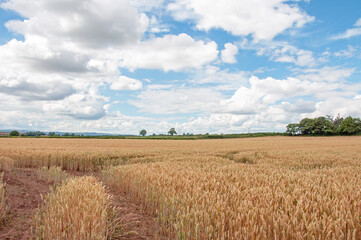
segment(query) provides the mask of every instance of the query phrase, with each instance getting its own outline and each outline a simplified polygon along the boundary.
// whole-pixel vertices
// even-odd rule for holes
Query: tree
[[[15,131],[11,131],[9,135],[12,136],[19,136],[20,135],[19,132],[14,130]]]
[[[50,132],[49,131],[48,136],[52,136],[50,137],[55,136],[56,136],[55,132]]]
[[[333,120],[333,129],[335,132],[339,131],[339,128],[341,124],[344,119],[345,118],[340,117],[340,114],[336,115],[338,116]]]
[[[144,129],[140,131],[139,134],[140,135],[144,137],[147,133],[148,132]]]
[[[313,127],[312,131],[311,131],[313,135],[330,135],[334,133],[333,128],[333,124],[331,120],[325,117],[321,116],[322,117],[315,118],[313,123]]]
[[[342,134],[347,134],[347,135],[351,134],[355,134],[361,132],[361,120],[358,118],[353,118],[350,116],[346,118],[341,122],[339,129],[339,133]]]
[[[286,133],[288,133],[290,135],[295,135],[299,134],[300,130],[299,124],[292,123],[294,124],[288,124],[287,127]]]
[[[169,135],[174,136],[172,135],[177,134],[177,131],[176,133],[175,128],[171,128],[168,132]]]
[[[309,118],[305,118],[301,120],[299,124],[299,128],[302,135],[308,135],[312,134],[312,131],[314,127],[314,120]]]
[[[41,136],[45,136],[46,134],[42,132],[38,131],[34,132],[30,131],[31,132],[26,132],[25,135],[28,136],[34,136],[38,137]]]

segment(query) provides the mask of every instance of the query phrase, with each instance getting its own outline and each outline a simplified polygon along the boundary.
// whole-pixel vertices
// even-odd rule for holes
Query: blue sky
[[[78,0],[0,0],[0,129],[23,129],[49,131],[88,132],[104,132],[122,134],[138,134],[143,127],[150,133],[165,133],[173,126],[180,133],[235,133],[269,131],[284,131],[287,123],[296,122],[305,117],[316,117],[321,115],[361,117],[360,105],[361,101],[361,13],[361,2],[357,0],[341,1],[302,0],[294,1],[271,0],[228,1],[206,0]]]

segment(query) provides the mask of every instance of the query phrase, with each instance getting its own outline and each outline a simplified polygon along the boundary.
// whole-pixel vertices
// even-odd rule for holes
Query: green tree
[[[144,129],[140,131],[139,134],[140,135],[144,137],[147,133],[148,132]]]
[[[312,133],[312,131],[314,127],[314,120],[309,118],[305,118],[301,120],[299,124],[299,128],[302,135],[311,135]]]
[[[345,118],[340,117],[340,114],[338,114],[338,115],[333,121],[333,129],[335,132],[339,131],[340,126],[342,122],[344,119]]]
[[[333,128],[333,124],[331,120],[325,117],[321,116],[322,117],[315,118],[313,123],[313,127],[312,131],[311,131],[313,135],[330,135],[334,133]]]
[[[342,121],[339,128],[339,133],[349,135],[359,133],[361,132],[361,120],[358,118],[353,118],[350,116],[349,116]]]
[[[31,132],[26,132],[25,135],[28,136],[37,136],[37,137],[41,136],[45,136],[46,134],[42,132],[38,131],[34,132],[30,131]]]
[[[55,132],[50,132],[49,131],[48,136],[56,136]]]
[[[288,133],[290,135],[296,135],[300,133],[300,129],[299,124],[292,123],[294,124],[288,124],[287,127],[286,133]]]
[[[18,136],[21,134],[19,132],[14,130],[15,131],[11,131],[9,135],[12,136]]]
[[[168,132],[169,135],[174,136],[172,135],[177,134],[176,130],[174,129],[176,128],[171,128]]]

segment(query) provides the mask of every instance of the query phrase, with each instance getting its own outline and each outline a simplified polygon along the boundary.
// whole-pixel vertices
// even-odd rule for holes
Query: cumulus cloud
[[[208,63],[216,59],[218,55],[217,44],[213,41],[205,42],[201,40],[195,41],[193,38],[186,34],[183,33],[178,35],[166,35],[162,37],[148,40],[140,43],[134,47],[120,52],[121,58],[120,66],[135,70],[139,68],[158,69],[166,71],[178,71],[190,68],[199,68]]]
[[[278,79],[270,78],[260,79],[256,77],[251,77],[249,80],[250,87],[240,87],[230,98],[225,100],[220,103],[220,107],[216,108],[218,112],[239,115],[257,115],[271,108],[275,109],[276,108],[283,112],[300,114],[301,113],[312,113],[316,111],[317,102],[327,101],[334,98],[345,98],[357,95],[357,90],[351,90],[349,86],[341,82],[331,83],[324,79],[322,81],[318,81],[296,78]],[[310,101],[306,101],[301,98],[311,96],[316,100]],[[294,98],[298,99],[296,102],[292,102]]]
[[[256,41],[263,40],[270,40],[287,29],[293,27],[301,27],[306,23],[315,19],[304,12],[295,4],[286,3],[286,0],[276,0],[272,1],[266,0],[259,0],[241,1],[235,0],[229,1],[205,0],[177,0],[167,6],[168,9],[172,14],[176,20],[183,21],[190,19],[194,21],[198,29],[207,31],[214,28],[222,29],[235,35],[240,36],[246,36],[251,34]]]
[[[95,112],[89,107],[92,103],[96,105],[100,102],[94,103],[94,97],[90,97],[86,92],[89,84],[107,82],[115,89],[137,89],[141,87],[141,83],[134,80],[119,77],[118,62],[115,52],[125,46],[137,44],[141,40],[142,36],[148,25],[148,19],[144,14],[140,14],[126,0],[116,1],[111,0],[101,1],[48,1],[42,0],[30,3],[22,0],[10,0],[1,4],[2,8],[16,11],[26,19],[22,20],[11,20],[6,23],[7,29],[25,36],[23,41],[14,39],[5,44],[0,46],[0,78],[2,86],[0,91],[9,95],[16,95],[24,101],[39,101],[73,99],[73,103],[82,94],[81,102],[89,101],[85,107],[80,107],[79,111],[67,110],[57,112],[69,112],[74,118],[78,111],[80,116],[102,116],[102,107],[95,105]],[[53,103],[49,105],[57,105]]]
[[[223,46],[226,47],[222,50],[221,55],[221,60],[226,63],[236,63],[236,56],[238,53],[238,47],[235,45],[231,43],[227,43]]]
[[[71,117],[75,119],[86,119],[90,120],[97,119],[101,118],[105,116],[105,109],[104,104],[108,99],[102,96],[98,93],[97,86],[94,85],[89,87],[86,91],[77,93],[70,96],[60,101],[53,101],[44,103],[42,108],[45,113],[62,115]]]
[[[22,0],[11,0],[0,5],[2,8],[16,11],[26,18],[25,20],[12,20],[6,23],[6,27],[12,31],[24,35],[36,35],[45,37],[60,44],[66,41],[70,41],[79,46],[86,46],[92,48],[101,48],[132,43],[140,39],[148,24],[148,18],[143,14],[138,14],[135,8],[131,7],[128,1],[124,0],[117,1],[113,0],[95,1],[97,0],[61,1],[54,1],[40,0],[32,3]]]
[[[142,88],[142,82],[136,79],[131,78],[124,76],[120,76],[117,81],[113,81],[110,87],[110,89],[115,90],[138,90]]]
[[[321,85],[316,85],[309,81],[304,81],[294,78],[289,78],[282,80],[280,80],[269,77],[265,79],[260,79],[254,76],[249,79],[250,87],[241,87],[234,93],[232,97],[221,102],[219,110],[220,112],[236,114],[242,115],[247,114],[255,114],[265,110],[271,105],[282,99],[292,97],[308,95],[314,92],[316,88],[320,87]]]
[[[306,101],[302,99],[298,99],[295,103],[286,102],[282,102],[280,107],[287,112],[296,113],[311,113],[317,110],[315,105],[316,103],[312,101]]]
[[[5,26],[15,34],[23,35],[23,40],[13,39],[0,47],[0,126],[10,128],[20,127],[39,130],[88,131],[101,131],[113,133],[138,133],[139,129],[146,128],[148,132],[163,132],[174,126],[181,132],[224,132],[284,130],[285,124],[303,117],[339,113],[346,115],[359,116],[358,110],[360,103],[360,85],[348,84],[346,80],[357,69],[332,67],[317,68],[319,60],[314,53],[287,43],[271,40],[276,36],[290,28],[299,27],[314,19],[297,7],[297,1],[269,0],[236,1],[176,0],[170,3],[163,0],[112,0],[46,1],[9,0],[2,3],[0,7],[18,12],[24,19],[8,21]],[[227,70],[222,63],[235,63],[239,49],[254,50],[258,56],[264,56],[275,62],[291,63],[303,68],[294,70],[292,77],[282,79],[250,77],[254,72],[237,70],[235,66]],[[217,43],[200,35],[189,35],[178,31],[171,32],[175,26],[167,25],[161,21],[167,18],[163,13],[170,13],[179,21],[192,20],[198,30],[222,29],[236,36],[252,36],[253,40],[240,43],[226,43],[219,54]],[[167,72],[172,71],[182,73],[166,73],[159,78],[176,76],[175,80],[137,79],[142,68]],[[104,96],[110,91],[137,90],[133,99],[125,103],[116,99]],[[149,113],[151,117],[126,116],[119,111],[126,104],[134,105],[143,116]],[[352,47],[343,51],[335,52],[334,56],[348,57],[355,53]],[[134,74],[136,78],[126,77],[129,71],[141,70]],[[357,30],[361,25],[359,19],[352,28]],[[166,5],[168,12],[161,9]]]
[[[129,101],[129,103],[139,108],[139,110],[143,112],[147,112],[155,114],[166,114],[187,113],[208,111],[212,111],[213,108],[216,107],[222,98],[222,96],[219,92],[209,88],[187,88],[176,86],[174,88],[165,90],[163,89],[154,89],[150,88],[142,92],[138,95],[136,100]]]
[[[335,116],[339,113],[345,117],[350,116],[360,117],[359,107],[361,98],[358,93],[359,85],[347,85],[341,82],[331,84],[326,81],[317,81],[303,80],[295,78],[279,79],[270,78],[260,79],[252,76],[249,80],[249,87],[241,87],[229,98],[224,97],[218,106],[214,106],[213,111],[205,112],[194,119],[190,119],[185,123],[180,126],[184,132],[204,131],[202,132],[223,133],[268,131],[285,131],[285,126],[291,122],[297,122],[306,117],[315,117],[328,115],[330,114]],[[313,99],[311,100],[304,100],[304,96]]]
[[[25,81],[9,80],[4,79],[0,81],[0,92],[5,93],[11,95],[17,96],[25,101],[50,100],[60,100],[75,93],[74,88],[68,84],[64,84],[60,82],[48,82],[40,85]]]

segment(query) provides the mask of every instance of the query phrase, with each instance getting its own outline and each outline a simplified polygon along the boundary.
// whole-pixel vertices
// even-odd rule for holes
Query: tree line
[[[336,118],[329,116],[322,116],[314,118],[306,118],[302,119],[299,123],[294,123],[288,124],[286,132],[290,135],[350,135],[361,134],[361,122],[360,118],[354,118],[350,116],[345,118],[341,118],[339,114]]]
[[[176,128],[172,128],[168,131],[168,135],[174,136],[173,135],[177,134],[176,130],[174,129]],[[139,133],[139,135],[144,136],[142,137],[146,136],[147,132],[145,129],[142,129]],[[155,134],[152,135],[155,136]]]

